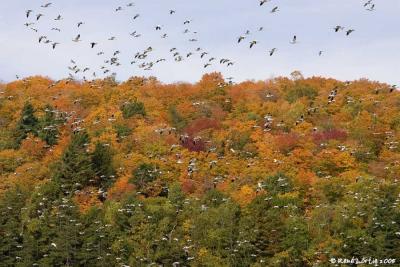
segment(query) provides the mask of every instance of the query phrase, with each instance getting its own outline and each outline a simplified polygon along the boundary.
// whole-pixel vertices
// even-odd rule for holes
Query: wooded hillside
[[[250,81],[234,84],[217,73],[206,74],[198,83],[162,84],[154,78],[135,77],[120,83],[110,79],[81,82],[69,80],[53,81],[43,77],[32,77],[0,85],[0,266],[326,266],[330,266],[329,259],[333,257],[351,258],[355,257],[400,258],[400,150],[398,143],[400,136],[400,94],[393,86],[365,80],[347,82],[317,77],[305,79],[298,71],[289,78],[281,77],[265,81]]]

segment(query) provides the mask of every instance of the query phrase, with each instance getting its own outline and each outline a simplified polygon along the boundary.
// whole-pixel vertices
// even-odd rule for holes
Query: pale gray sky
[[[68,75],[69,62],[73,58],[81,68],[88,67],[92,70],[86,74],[89,79],[93,71],[100,74],[99,66],[105,65],[104,60],[111,57],[115,50],[121,50],[119,57],[122,65],[111,70],[117,72],[117,80],[123,80],[134,75],[152,75],[164,82],[187,81],[197,81],[205,72],[220,71],[227,77],[232,76],[238,81],[249,79],[265,79],[281,75],[288,75],[294,70],[300,70],[306,76],[321,75],[346,80],[364,78],[395,84],[400,84],[399,62],[400,58],[400,0],[375,0],[375,12],[366,11],[361,0],[273,0],[260,7],[258,0],[134,0],[130,1],[112,0],[48,0],[53,4],[47,8],[41,8],[47,1],[29,0],[0,0],[0,79],[6,81],[14,80],[16,73],[22,77],[37,74],[59,79]],[[165,58],[165,62],[159,63],[150,71],[145,71],[130,63],[136,52],[145,50],[149,46],[155,48],[148,61]],[[169,51],[174,46],[183,56],[199,47],[211,54],[201,59],[199,52],[179,63],[175,62]],[[234,66],[228,68],[215,62],[205,70],[203,66],[208,57],[228,58],[235,62]],[[61,43],[54,51],[49,44],[38,44],[39,35],[47,35],[49,39]],[[337,25],[356,30],[347,37],[344,31],[336,34],[332,28]],[[238,45],[237,38],[247,30],[251,30],[250,36]],[[27,21],[36,23],[33,27],[38,29],[38,34],[24,25]],[[75,43],[71,41],[79,32],[83,42]],[[294,45],[288,43],[296,33],[299,43]],[[135,31],[143,35],[139,38],[133,38],[128,34]],[[278,50],[271,58],[267,52],[275,46]],[[249,49],[250,40],[260,41],[254,48]],[[24,16],[27,9],[34,10],[29,19]],[[279,6],[279,11],[271,15],[271,8]],[[94,49],[90,49],[90,42],[100,43]],[[37,22],[35,16],[43,12],[43,17]],[[187,18],[192,20],[189,25],[182,25]],[[106,56],[96,56],[98,51],[104,51]],[[156,25],[162,25],[162,31],[155,31]],[[118,37],[114,42],[106,40],[112,36]],[[60,21],[53,20],[60,14],[64,18]],[[78,29],[76,24],[80,21],[86,22]],[[61,28],[61,32],[51,31],[53,27]],[[174,15],[169,15],[169,9],[177,10]],[[168,38],[161,39],[162,33],[168,33]],[[184,35],[185,28],[189,28],[191,32]],[[133,21],[133,16],[138,13],[140,17]],[[134,1],[135,7],[125,6]],[[320,50],[324,51],[322,57],[317,56]],[[199,42],[188,42],[193,37]],[[124,8],[120,11],[114,11],[119,6]],[[262,26],[264,30],[260,32],[256,29]]]

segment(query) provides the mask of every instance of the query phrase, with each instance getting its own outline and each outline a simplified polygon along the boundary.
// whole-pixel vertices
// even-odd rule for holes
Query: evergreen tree
[[[115,171],[112,160],[112,152],[109,146],[101,143],[97,143],[94,151],[92,155],[92,165],[96,175],[99,177],[99,186],[103,188],[108,188],[114,181]]]
[[[18,188],[14,188],[7,191],[0,199],[0,260],[1,266],[14,266],[18,263],[23,261],[22,253],[23,245],[22,224],[21,211],[25,204],[28,195]]]
[[[20,119],[17,124],[14,135],[15,145],[18,148],[22,141],[23,140],[27,137],[28,133],[33,133],[36,137],[37,133],[38,119],[36,118],[34,114],[35,112],[34,108],[31,103],[27,102],[26,102],[24,106],[21,114]]]
[[[56,144],[58,139],[59,131],[57,127],[58,122],[54,113],[54,109],[49,105],[46,105],[45,110],[45,115],[41,119],[39,123],[40,127],[39,135],[38,136],[49,145],[52,146]]]
[[[137,100],[136,100],[133,102],[127,103],[123,105],[121,109],[123,114],[123,116],[125,119],[130,118],[135,115],[139,115],[146,116],[146,114],[145,107],[143,103]]]
[[[53,181],[49,181],[38,188],[33,193],[27,205],[23,216],[24,232],[24,247],[22,256],[25,266],[36,264],[44,265],[53,260],[48,256],[54,248],[51,244],[55,242],[55,238],[59,229],[56,226],[58,222],[57,217],[59,214],[57,207],[60,203],[61,190],[60,185]]]
[[[62,158],[57,167],[56,172],[54,176],[55,180],[62,184],[63,188],[67,190],[77,189],[87,185],[89,181],[95,177],[95,173],[93,169],[91,156],[87,150],[87,147],[89,143],[89,135],[85,132],[81,132],[73,134],[71,142],[63,154]]]

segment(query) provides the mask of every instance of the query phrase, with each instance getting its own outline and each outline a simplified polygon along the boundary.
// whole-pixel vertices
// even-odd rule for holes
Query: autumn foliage
[[[297,71],[290,78],[278,77],[263,81],[246,81],[234,84],[217,73],[206,74],[198,83],[163,84],[155,78],[135,77],[121,83],[112,78],[82,82],[68,79],[57,81],[37,76],[0,85],[0,265],[9,266],[123,266],[179,266],[229,266],[328,266],[331,257],[354,257],[399,258],[400,211],[399,207],[400,147],[400,93],[390,85],[367,80],[343,81],[319,77],[305,78]]]

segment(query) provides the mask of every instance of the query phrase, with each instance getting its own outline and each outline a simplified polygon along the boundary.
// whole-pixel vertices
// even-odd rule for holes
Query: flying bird
[[[90,43],[92,49],[93,48],[94,48],[95,45],[97,45],[97,43],[93,42]]]
[[[276,13],[278,10],[279,12],[278,7],[277,5],[276,7],[274,7],[271,11],[271,13]]]
[[[271,56],[276,52],[277,48],[272,48],[269,52],[270,57]]]
[[[368,1],[364,3],[364,7],[366,7],[372,3],[372,0],[368,0]]]
[[[339,25],[335,26],[337,27],[334,27],[335,32],[337,32],[344,29],[345,28]]]
[[[374,11],[375,9],[375,4],[373,4],[367,9],[366,10],[370,11]]]
[[[250,48],[251,48],[259,42],[255,40],[254,40],[250,42]]]
[[[349,35],[356,30],[353,29],[349,29],[346,33],[347,36],[349,36]]]
[[[52,45],[52,47],[54,50],[59,43],[58,42],[54,42]]]
[[[77,26],[78,28],[85,23],[83,22],[78,22]]]
[[[77,42],[81,41],[80,38],[80,34],[79,34],[71,41]]]
[[[38,14],[36,17],[37,22],[42,16],[45,16],[42,14]]]
[[[298,36],[294,35],[291,42],[289,43],[294,44],[298,43],[297,42],[297,37]]]
[[[42,40],[48,38],[45,36],[40,36],[39,38],[39,42],[40,44]]]
[[[46,8],[50,6],[52,3],[48,3],[46,4],[41,6],[42,8]]]
[[[28,18],[33,11],[34,10],[27,10],[26,13],[26,17]]]

